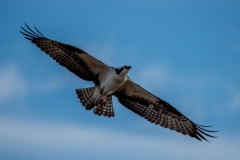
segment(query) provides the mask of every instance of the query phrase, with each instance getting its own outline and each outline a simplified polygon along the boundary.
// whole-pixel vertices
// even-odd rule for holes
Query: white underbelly
[[[121,81],[107,80],[105,81],[104,81],[101,87],[103,88],[103,90],[102,95],[104,96],[113,94],[124,82],[124,80]]]

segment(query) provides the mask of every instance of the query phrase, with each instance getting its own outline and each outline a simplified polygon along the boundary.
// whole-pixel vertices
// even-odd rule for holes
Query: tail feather
[[[99,115],[101,115],[109,117],[113,117],[115,116],[112,103],[112,96],[109,96],[108,98],[107,96],[106,103],[105,105],[101,105],[100,102],[94,109],[94,114],[101,116]]]
[[[106,99],[106,103],[104,105],[99,103],[99,101],[100,100],[95,101],[93,97],[93,95],[97,86],[94,87],[81,89],[76,89],[76,93],[79,99],[83,106],[85,106],[86,110],[92,110],[90,109],[94,108],[93,113],[100,116],[101,115],[111,117],[115,117],[112,102],[112,96],[107,97]],[[95,102],[98,102],[98,104],[95,105]]]
[[[79,99],[83,106],[86,106],[84,107],[88,110],[91,110],[94,106],[94,100],[92,98],[93,94],[95,90],[96,86],[94,87],[87,88],[81,89],[76,89],[76,94],[77,94]]]

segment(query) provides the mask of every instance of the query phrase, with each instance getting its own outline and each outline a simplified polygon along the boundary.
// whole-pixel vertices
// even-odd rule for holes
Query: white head
[[[122,76],[127,76],[128,72],[131,68],[131,66],[125,66],[121,67],[115,68],[115,71],[117,75]]]

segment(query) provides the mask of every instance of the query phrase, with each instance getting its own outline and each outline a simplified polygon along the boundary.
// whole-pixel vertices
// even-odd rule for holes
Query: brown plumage
[[[86,109],[89,110],[93,108],[94,108],[94,114],[101,116],[99,115],[101,115],[109,117],[114,117],[114,114],[112,102],[112,98],[111,96],[107,97],[106,102],[104,105],[100,104],[100,103],[95,107],[93,103],[92,96],[94,93],[95,88],[96,90],[96,86],[94,87],[87,88],[81,89],[76,89],[76,94],[77,94],[79,99],[83,106],[85,106]]]
[[[168,103],[147,91],[137,84],[132,81],[129,77],[125,77],[123,83],[119,83],[119,87],[113,92],[105,97],[106,103],[98,103],[99,101],[94,100],[93,97],[95,91],[103,84],[107,85],[104,87],[109,87],[107,82],[113,82],[109,81],[109,77],[118,77],[123,70],[127,71],[132,67],[128,66],[125,66],[121,68],[117,68],[111,67],[98,60],[79,48],[49,39],[42,35],[35,26],[35,32],[26,25],[27,30],[21,27],[23,31],[20,31],[25,37],[46,53],[61,65],[65,67],[79,77],[85,80],[94,82],[95,86],[84,89],[77,89],[76,92],[81,103],[88,110],[94,108],[94,114],[98,115],[102,115],[110,117],[114,117],[114,112],[112,102],[112,95],[116,96],[121,104],[152,123],[174,130],[183,134],[184,135],[188,135],[199,140],[208,140],[203,136],[206,136],[214,138],[214,136],[209,135],[208,132],[217,132],[205,129],[206,126],[199,125],[193,122]],[[104,88],[101,88],[98,92],[102,94]],[[116,81],[110,88],[118,84]]]
[[[172,106],[168,103],[152,94],[141,87],[129,79],[127,82],[118,89],[115,95],[118,99],[120,103],[137,114],[146,119],[150,122],[162,126],[162,127],[171,129],[181,133],[185,135],[188,135],[197,139],[200,140],[202,139],[207,140],[203,135],[215,138],[205,132],[217,132],[204,129],[203,127],[209,127],[207,126],[202,126],[195,123],[190,120]]]

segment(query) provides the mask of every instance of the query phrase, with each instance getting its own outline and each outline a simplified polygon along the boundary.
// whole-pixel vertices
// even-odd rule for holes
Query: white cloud
[[[42,81],[34,82],[30,82],[31,84],[31,89],[32,87],[31,91],[33,92],[35,92],[39,93],[37,92],[43,93],[52,92],[57,90],[61,88],[67,83],[65,78],[61,76],[58,76],[54,75],[54,76],[47,79],[46,80],[42,79],[40,80]]]
[[[226,85],[226,92],[227,94],[226,98],[227,100],[225,106],[231,110],[233,111],[239,109],[240,109],[240,93],[238,89],[239,88],[231,85],[231,84],[227,84],[229,85]]]
[[[166,65],[162,64],[163,65],[155,65],[145,66],[138,76],[140,80],[141,84],[150,88],[157,88],[155,87],[162,88],[170,88],[168,87],[180,88],[196,90],[201,90],[212,82],[212,77],[208,76],[203,76],[195,77],[187,75],[180,75],[172,70]]]
[[[240,41],[234,40],[230,40],[232,41],[228,40],[230,41],[226,42],[226,47],[227,51],[238,53],[240,53]]]
[[[0,104],[6,103],[12,101],[12,99],[17,100],[25,98],[28,94],[33,93],[41,93],[52,92],[62,87],[66,84],[66,80],[64,77],[60,76],[52,75],[54,76],[47,78],[49,79],[43,79],[36,81],[30,80],[29,78],[25,77],[21,74],[21,71],[17,64],[13,63],[9,63],[3,67],[0,71]]]
[[[152,88],[160,87],[161,88],[166,87],[164,86],[169,85],[169,80],[171,76],[169,70],[166,66],[162,65],[161,66],[153,65],[151,66],[145,66],[141,72],[137,77],[139,77],[140,83],[147,87]]]
[[[231,25],[227,27],[227,32],[231,38],[226,40],[225,44],[225,48],[228,52],[232,53],[230,52],[240,53],[240,41],[234,37],[239,37],[240,35],[240,27],[232,25]]]
[[[233,95],[232,96],[230,99],[229,106],[233,109],[240,109],[240,93],[237,93]]]
[[[183,137],[183,139],[177,139],[173,137],[165,137],[164,139],[160,137],[150,137],[141,135],[141,133],[137,134],[131,134],[123,132],[120,133],[113,130],[101,128],[93,126],[66,124],[48,121],[39,122],[28,120],[18,120],[2,117],[0,120],[0,126],[1,130],[0,135],[0,152],[4,152],[28,157],[30,156],[45,159],[52,157],[51,159],[64,159],[63,157],[69,157],[70,155],[78,159],[81,157],[84,159],[91,157],[102,159],[113,157],[116,159],[158,159],[162,157],[165,159],[212,159],[236,159],[240,156],[238,150],[240,146],[240,139],[233,136],[228,136],[228,138],[221,137],[217,139],[211,139],[211,144],[204,142],[198,142],[197,140],[193,140],[188,137]]]
[[[236,108],[240,108],[240,95],[235,95],[237,96],[233,97],[231,104],[232,104],[232,107]]]
[[[3,67],[0,71],[0,103],[2,103],[12,99],[14,96],[14,99],[19,98],[21,98],[25,96],[28,88],[28,85],[26,81],[19,72],[19,71],[18,67],[14,64],[13,63],[9,63],[9,64]]]

